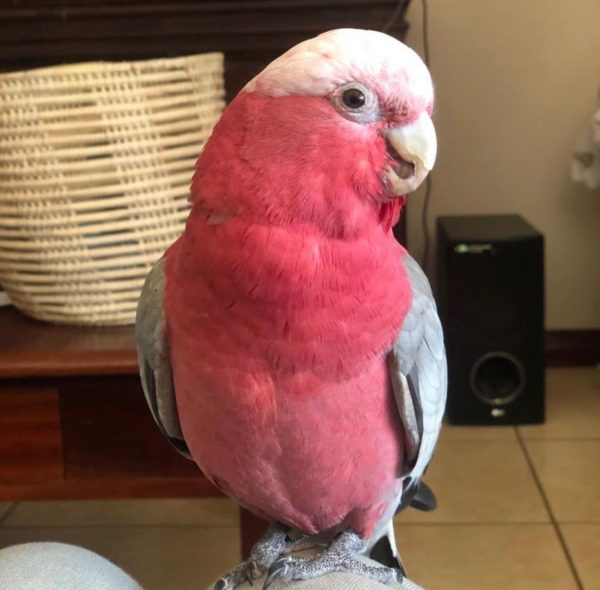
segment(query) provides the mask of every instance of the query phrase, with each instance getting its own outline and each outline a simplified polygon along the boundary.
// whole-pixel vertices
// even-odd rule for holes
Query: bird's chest
[[[379,231],[352,240],[328,239],[305,232],[292,232],[279,228],[258,226],[230,235],[223,229],[206,236],[201,248],[182,239],[171,272],[170,306],[177,310],[171,323],[172,337],[185,342],[186,354],[194,356],[194,350],[202,343],[202,354],[219,358],[218,367],[226,357],[241,371],[267,371],[276,382],[283,380],[294,382],[310,376],[338,381],[360,372],[363,364],[387,351],[397,336],[411,300],[411,291],[402,262],[404,251],[391,236]]]
[[[282,232],[270,232],[269,239],[262,242],[260,233],[245,242],[251,253],[255,247],[256,256],[246,255],[245,263],[237,268],[236,276],[242,293],[250,293],[250,297],[242,296],[239,302],[244,317],[251,317],[259,345],[272,366],[293,371],[306,370],[341,377],[363,360],[369,359],[387,349],[396,337],[410,301],[411,293],[402,264],[402,250],[383,234],[349,241],[318,238],[309,234],[289,236]],[[232,329],[237,318],[231,317]]]
[[[309,530],[335,525],[357,506],[378,502],[382,489],[391,486],[401,457],[399,430],[389,390],[384,357],[398,333],[410,301],[410,290],[402,264],[403,250],[392,243],[361,241],[351,244],[321,241],[307,235],[295,240],[275,231],[267,236],[243,235],[236,241],[245,247],[236,250],[207,250],[203,259],[192,265],[182,242],[173,249],[166,305],[176,394],[185,438],[198,465],[227,492],[260,511],[275,506],[278,518]],[[315,498],[320,498],[323,513],[314,511]],[[326,478],[334,478],[336,485],[323,486]]]

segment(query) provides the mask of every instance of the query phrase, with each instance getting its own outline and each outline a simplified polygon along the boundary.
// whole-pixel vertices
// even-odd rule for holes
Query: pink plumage
[[[351,528],[366,539],[397,504],[409,453],[418,478],[428,460],[439,429],[439,407],[427,452],[420,464],[415,457],[414,435],[407,432],[394,398],[387,359],[398,345],[405,318],[414,304],[414,286],[407,270],[407,254],[390,233],[408,193],[422,181],[435,159],[435,138],[430,118],[434,98],[429,75],[416,54],[397,41],[379,33],[343,30],[331,32],[293,48],[247,85],[226,110],[200,156],[191,189],[192,209],[184,233],[164,255],[162,308],[169,363],[167,374],[154,362],[155,379],[172,378],[182,436],[198,466],[219,488],[255,513],[311,534]]]
[[[352,133],[332,117],[330,105],[310,97],[275,98],[245,92],[228,108],[200,158],[192,192],[193,210],[184,235],[167,255],[165,304],[178,405],[186,441],[199,467],[223,490],[254,511],[314,534],[346,521],[368,536],[384,509],[398,492],[397,471],[402,461],[402,449],[383,357],[399,330],[412,294],[401,263],[403,251],[389,231],[389,218],[381,224],[382,212],[393,206],[377,201],[382,189],[379,173],[387,158],[382,140],[374,146],[371,133],[359,137],[352,150],[340,150]],[[209,224],[207,218],[213,214],[233,217],[227,223]],[[311,145],[299,152],[298,144],[305,141],[308,121]]]

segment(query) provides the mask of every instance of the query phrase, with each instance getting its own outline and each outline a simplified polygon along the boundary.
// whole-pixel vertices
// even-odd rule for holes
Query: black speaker
[[[544,249],[543,236],[518,215],[439,217],[437,225],[437,294],[440,316],[444,325],[449,373],[447,414],[450,422],[456,424],[519,424],[543,422],[545,413],[543,345],[544,333]]]

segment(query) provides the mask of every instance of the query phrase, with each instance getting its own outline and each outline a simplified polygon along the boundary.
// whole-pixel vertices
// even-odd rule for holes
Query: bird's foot
[[[278,523],[273,523],[265,534],[253,547],[249,558],[217,581],[214,586],[214,590],[233,590],[238,586],[246,582],[251,585],[268,571],[271,566],[280,556],[312,545],[306,535],[293,540],[288,538],[286,529]]]
[[[213,590],[233,590],[245,582],[252,583],[260,576],[254,577],[255,569],[255,564],[251,560],[247,560],[218,579],[214,585]]]
[[[286,582],[293,580],[306,580],[334,572],[354,573],[384,584],[391,584],[397,581],[402,581],[403,576],[400,570],[394,568],[370,566],[356,559],[356,555],[362,553],[366,548],[366,544],[356,532],[346,531],[339,536],[329,547],[326,551],[314,558],[296,558],[287,556],[281,557],[272,563],[262,589],[267,590],[278,577]]]

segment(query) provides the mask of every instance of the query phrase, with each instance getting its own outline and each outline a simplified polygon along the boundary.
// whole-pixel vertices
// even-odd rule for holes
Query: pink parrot
[[[416,53],[392,37],[373,31],[342,29],[328,32],[295,46],[264,69],[229,104],[200,155],[191,187],[191,211],[184,232],[149,273],[139,304],[136,331],[143,387],[156,421],[175,446],[189,455],[220,490],[272,524],[247,561],[218,581],[215,589],[227,590],[268,573],[266,587],[278,576],[286,580],[311,578],[332,571],[354,572],[385,583],[401,579],[401,569],[368,566],[352,557],[371,550],[380,539],[387,539],[396,554],[392,523],[394,513],[410,501],[431,458],[440,428],[446,396],[446,366],[442,332],[428,281],[418,265],[395,240],[391,231],[408,194],[423,181],[436,159],[436,138],[432,122],[433,90],[428,70]],[[327,545],[327,550],[312,558],[293,557],[288,553],[308,540]]]

